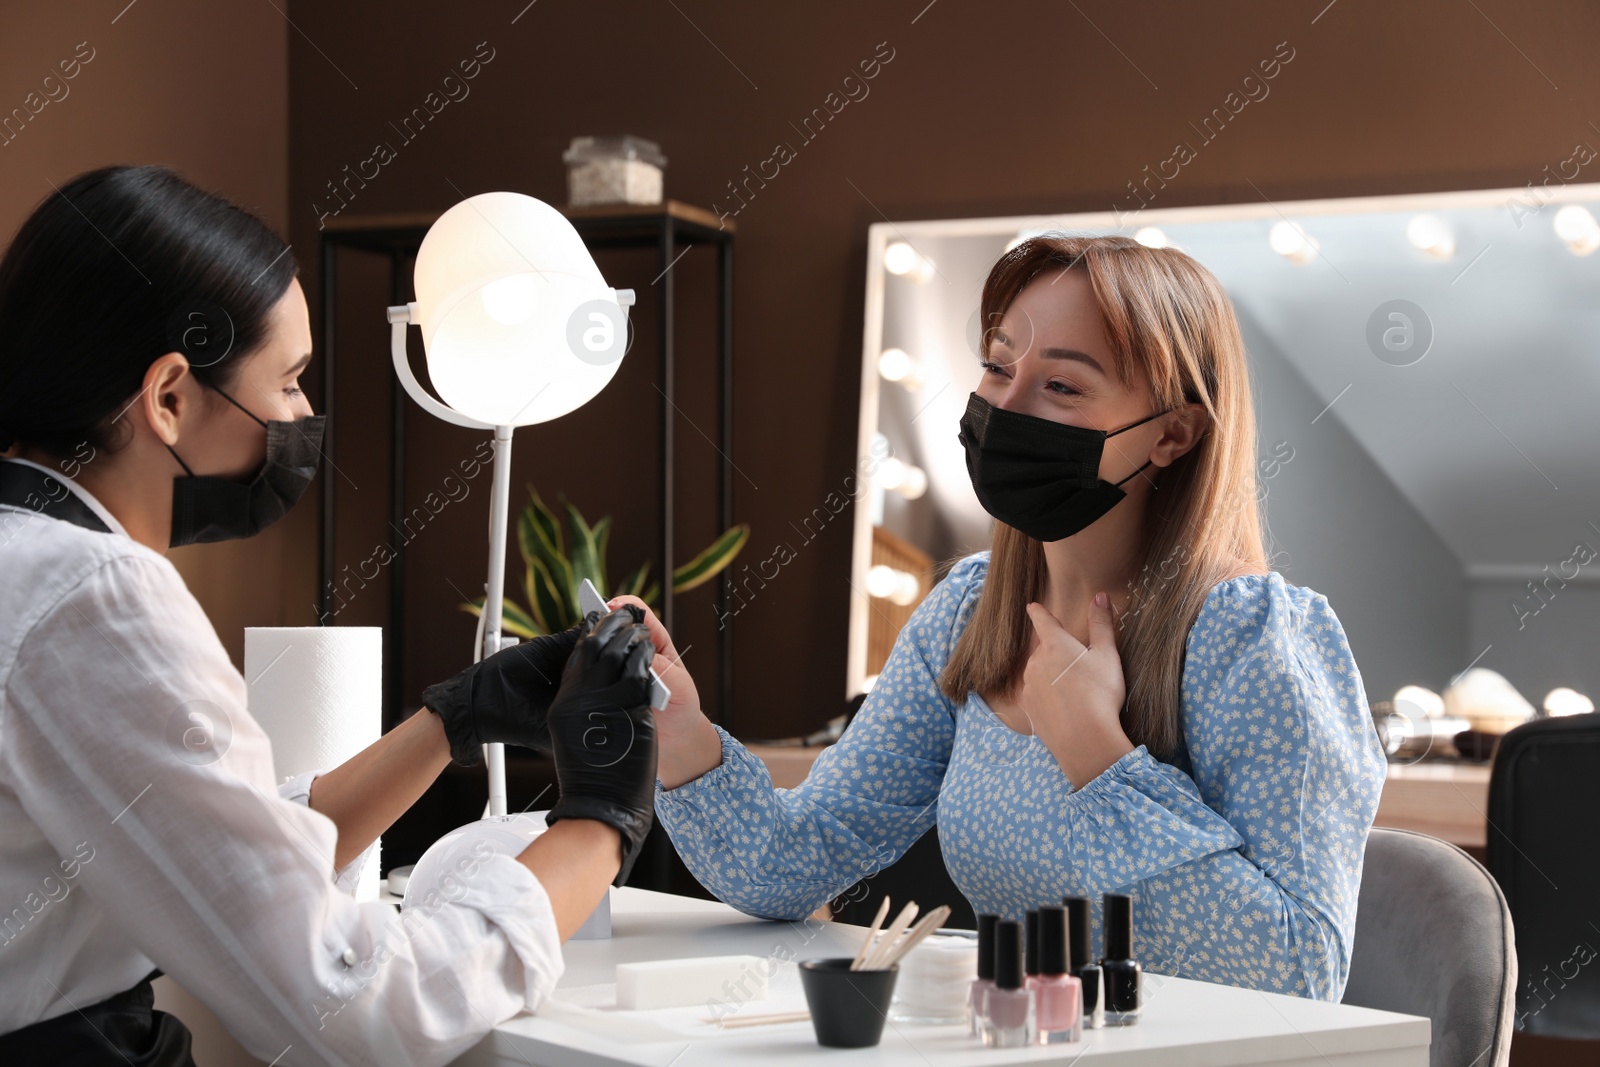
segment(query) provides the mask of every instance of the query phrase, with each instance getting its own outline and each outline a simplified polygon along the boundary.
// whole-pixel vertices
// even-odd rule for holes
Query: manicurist
[[[290,251],[258,218],[159,167],[107,167],[66,182],[27,219],[0,260],[0,941],[0,1063],[192,1067],[189,1032],[178,1019],[152,1009],[151,976],[163,971],[206,1004],[244,1047],[265,1063],[446,1064],[504,1019],[535,1005],[562,973],[561,944],[631,866],[650,823],[656,749],[647,705],[650,635],[632,610],[590,616],[580,627],[508,649],[423,692],[424,708],[343,765],[280,783],[267,737],[246,709],[246,686],[202,610],[165,554],[169,547],[253,536],[293,507],[318,468],[322,427],[297,384],[311,356],[307,308]],[[452,761],[473,764],[488,741],[539,747],[554,755],[562,795],[538,837],[512,821],[486,820],[430,850],[418,865],[402,909],[350,895],[365,852]],[[584,759],[596,715],[626,716],[632,742],[623,758]]]

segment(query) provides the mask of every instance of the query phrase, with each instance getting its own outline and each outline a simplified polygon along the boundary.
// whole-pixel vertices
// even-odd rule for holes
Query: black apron
[[[153,1009],[154,994],[151,981],[162,974],[158,969],[131,988],[106,1000],[0,1035],[0,1063],[12,1067],[166,1067],[194,1067],[189,1029],[175,1016]],[[107,525],[60,480],[29,465],[0,460],[0,504],[19,506],[49,518],[62,520],[99,532],[110,533]],[[5,535],[7,524],[0,521],[0,535]]]

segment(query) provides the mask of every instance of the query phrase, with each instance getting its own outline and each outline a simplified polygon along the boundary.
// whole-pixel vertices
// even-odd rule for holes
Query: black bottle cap
[[[1069,932],[1066,909],[1060,906],[1042,906],[1038,912],[1038,957],[1039,973],[1046,975],[1060,975],[1068,973],[1069,949]]]
[[[1025,937],[1024,954],[1025,964],[1024,968],[1027,975],[1036,975],[1040,973],[1039,954],[1039,911],[1030,908],[1025,915]]]
[[[1089,964],[1091,956],[1091,924],[1090,903],[1088,899],[1080,896],[1063,897],[1063,903],[1069,912],[1070,956],[1071,966],[1074,973]]]
[[[977,916],[978,949],[977,970],[977,978],[993,980],[995,973],[995,930],[999,916],[992,914],[982,914]]]
[[[1104,960],[1133,960],[1132,900],[1130,896],[1118,894],[1105,894],[1103,924],[1105,944]]]
[[[1012,990],[1021,988],[1024,982],[1023,964],[1024,926],[1014,921],[1002,920],[995,925],[995,970],[994,981],[997,988]]]

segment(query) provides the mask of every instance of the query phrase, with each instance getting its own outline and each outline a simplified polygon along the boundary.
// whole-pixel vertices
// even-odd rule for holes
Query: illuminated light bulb
[[[905,483],[909,466],[896,457],[891,456],[883,460],[879,468],[879,482],[884,489],[895,490]]]
[[[1408,685],[1400,688],[1393,697],[1393,703],[1397,711],[1415,718],[1419,716],[1431,718],[1444,716],[1444,702],[1441,695],[1433,691],[1417,685]]]
[[[1595,710],[1593,701],[1586,696],[1568,687],[1558,687],[1550,691],[1544,698],[1543,707],[1547,714],[1554,717],[1591,713]]]
[[[1435,215],[1427,214],[1419,214],[1410,220],[1406,228],[1406,235],[1409,242],[1416,248],[1437,260],[1447,260],[1453,257],[1456,249],[1454,237],[1447,225]]]
[[[898,491],[907,499],[918,499],[926,493],[928,486],[928,477],[925,471],[920,467],[908,465],[906,471],[906,476],[903,484],[898,487]]]
[[[903,275],[912,271],[917,265],[921,258],[912,246],[908,243],[901,241],[890,244],[886,249],[884,255],[884,268],[893,274]]]
[[[507,276],[488,283],[480,290],[480,297],[489,316],[497,322],[506,325],[516,325],[524,322],[534,314],[538,307],[539,286],[537,278],[532,273],[521,273]]]
[[[895,382],[906,380],[913,372],[914,362],[903,349],[892,347],[883,350],[880,354],[878,365],[879,372],[884,379]]]
[[[932,260],[920,255],[917,262],[911,271],[909,276],[919,284],[925,284],[933,278],[936,272],[936,267]]]
[[[888,597],[891,602],[899,606],[908,606],[916,601],[921,592],[920,583],[916,576],[910,572],[900,571],[895,571],[895,586]]]
[[[1283,220],[1274,224],[1269,231],[1269,243],[1273,251],[1298,264],[1307,262],[1315,256],[1316,242],[1307,234],[1293,223]]]
[[[1600,225],[1588,209],[1580,205],[1572,204],[1563,207],[1556,213],[1553,223],[1555,233],[1574,255],[1587,256],[1600,247]]]
[[[1134,239],[1140,244],[1146,247],[1157,249],[1165,248],[1170,246],[1170,242],[1163,230],[1153,226],[1146,226],[1138,230],[1134,235]]]
[[[867,590],[870,595],[882,599],[887,599],[894,593],[898,586],[898,572],[892,567],[882,564],[870,567],[866,579]]]
[[[410,320],[421,327],[429,380],[444,405],[469,419],[495,426],[524,426],[551,421],[578,408],[598,394],[615,375],[625,352],[628,319],[619,292],[608,286],[570,220],[550,205],[519,193],[494,192],[475,195],[454,205],[434,222],[418,248],[413,275],[416,298]]]

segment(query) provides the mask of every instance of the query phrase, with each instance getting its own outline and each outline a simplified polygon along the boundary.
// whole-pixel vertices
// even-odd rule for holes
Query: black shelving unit
[[[719,532],[733,526],[732,401],[732,286],[734,222],[719,223],[714,213],[670,199],[659,205],[623,205],[562,209],[591,250],[656,248],[661,272],[649,289],[660,289],[661,310],[658,337],[661,419],[659,476],[661,485],[661,619],[670,631],[675,620],[671,576],[676,563],[674,538],[675,500],[675,298],[674,263],[692,244],[713,244],[717,250],[717,448],[720,454],[716,492]],[[390,304],[402,304],[409,300],[409,264],[439,213],[330,218],[321,234],[323,411],[336,412],[338,253],[342,248],[387,256],[390,264]],[[318,618],[328,618],[334,567],[336,507],[334,478],[323,476],[318,555]],[[397,528],[405,522],[405,425],[409,399],[390,372],[393,433],[391,457],[391,519]],[[718,628],[718,722],[731,728],[731,626]],[[404,545],[397,546],[389,613],[391,648],[403,648]],[[399,704],[401,656],[386,656],[386,687],[392,704]],[[717,617],[724,618],[731,598],[731,576],[725,572],[716,584]],[[334,456],[339,421],[330,418],[323,448]],[[368,313],[381,317],[383,308],[371,308]]]

